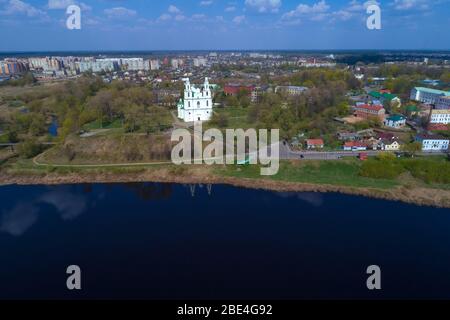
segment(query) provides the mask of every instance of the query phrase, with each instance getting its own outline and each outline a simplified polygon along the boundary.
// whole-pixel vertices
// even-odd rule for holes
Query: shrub
[[[393,179],[397,178],[400,174],[404,172],[405,170],[402,165],[395,161],[385,160],[369,160],[364,162],[360,170],[359,175],[364,177],[380,179]]]

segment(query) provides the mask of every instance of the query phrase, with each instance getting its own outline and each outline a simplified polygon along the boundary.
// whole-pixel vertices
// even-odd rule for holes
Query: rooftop
[[[438,94],[448,96],[450,96],[450,91],[446,91],[429,88],[423,87],[416,87],[414,88],[418,91],[421,91],[434,94]]]

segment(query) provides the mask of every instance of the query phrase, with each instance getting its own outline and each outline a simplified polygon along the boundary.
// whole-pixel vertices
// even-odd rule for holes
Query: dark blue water
[[[48,129],[48,132],[50,136],[55,137],[58,135],[58,123],[56,118],[54,118],[53,117],[52,122]]]
[[[213,186],[210,196],[206,187],[196,187],[194,197],[189,186],[162,184],[124,184],[118,185],[38,186],[9,186],[0,188],[0,298],[127,298],[227,299],[363,298],[450,298],[450,210],[416,206],[407,204],[334,194],[305,193],[291,194],[252,190],[223,186]],[[82,291],[75,292],[66,290],[66,267],[75,264],[82,269]],[[373,264],[380,265],[382,274],[382,290],[373,292],[366,289],[366,267]]]

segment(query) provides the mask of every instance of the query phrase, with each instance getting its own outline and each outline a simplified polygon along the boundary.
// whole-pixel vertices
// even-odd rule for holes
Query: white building
[[[213,110],[212,95],[208,78],[206,78],[202,88],[197,88],[192,84],[190,83],[189,78],[183,79],[185,83],[184,94],[184,98],[179,100],[178,107],[178,117],[182,119],[186,122],[199,121],[206,121],[211,119],[212,114]]]
[[[95,61],[81,61],[79,65],[80,71],[81,72],[91,71],[95,73],[96,72],[100,72],[105,71],[109,72],[115,70],[117,65],[111,60],[109,59],[99,59]]]
[[[430,123],[433,124],[450,124],[450,111],[448,108],[447,110],[443,109],[439,110],[435,109],[431,111],[430,119]]]
[[[193,63],[195,67],[199,67],[206,66],[207,62],[207,59],[203,57],[198,57],[193,59]]]
[[[422,151],[443,151],[448,150],[449,144],[449,139],[448,139],[433,135],[419,135],[416,137],[416,141],[422,143]]]
[[[450,109],[450,96],[443,96],[438,99],[436,105],[436,109]]]
[[[150,69],[153,70],[159,70],[160,68],[160,64],[159,60],[151,60],[150,63]]]
[[[145,70],[144,62],[143,58],[123,58],[121,59],[122,67],[123,65],[125,69],[129,71],[134,71]]]
[[[450,92],[422,87],[416,87],[412,89],[410,97],[411,100],[419,101],[423,103],[432,104],[437,104],[438,101],[441,97],[450,96]]]
[[[405,117],[401,115],[391,115],[384,120],[384,125],[388,127],[395,128],[401,128],[405,126],[406,124],[406,117]]]

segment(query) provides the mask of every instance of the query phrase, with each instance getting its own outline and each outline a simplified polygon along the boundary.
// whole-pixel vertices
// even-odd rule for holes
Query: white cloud
[[[175,20],[178,21],[182,21],[186,19],[186,18],[185,16],[181,14],[177,14],[175,17]]]
[[[286,13],[282,16],[282,20],[286,21],[291,20],[295,20],[302,17],[307,18],[311,20],[317,21],[322,20],[326,17],[326,13],[327,13],[330,7],[325,0],[321,0],[311,6],[306,4],[299,4],[294,11],[292,10]]]
[[[171,20],[172,16],[166,13],[162,14],[158,19],[158,21],[166,21]]]
[[[69,6],[74,4],[79,5],[81,9],[87,11],[92,9],[91,7],[84,3],[73,0],[48,0],[48,6],[47,4],[48,9],[65,9]]]
[[[5,6],[4,10],[0,11],[0,14],[5,15],[11,15],[20,14],[25,15],[29,17],[47,17],[47,16],[46,12],[39,9],[27,3],[20,0],[9,0]]]
[[[236,7],[234,6],[229,6],[225,8],[225,12],[234,12],[236,9]]]
[[[170,5],[168,9],[168,12],[174,14],[180,14],[182,11],[175,6],[174,5]]]
[[[233,23],[238,24],[240,24],[244,22],[246,18],[245,15],[240,15],[242,16],[238,16],[234,17],[233,22]]]
[[[206,17],[206,15],[204,14],[194,14],[193,16],[192,14],[192,19],[198,20],[205,19]]]
[[[108,18],[115,19],[121,19],[128,18],[136,16],[137,12],[135,10],[129,9],[122,7],[114,7],[116,8],[105,9],[104,12],[106,14]]]
[[[426,0],[394,0],[394,2],[390,4],[396,9],[399,10],[421,9],[426,9],[430,8]]]
[[[274,13],[278,12],[280,7],[282,3],[281,0],[245,0],[245,4],[246,6],[259,12],[260,13],[265,13],[270,12]]]
[[[214,2],[211,0],[205,0],[200,2],[200,6],[208,6],[212,4]]]

